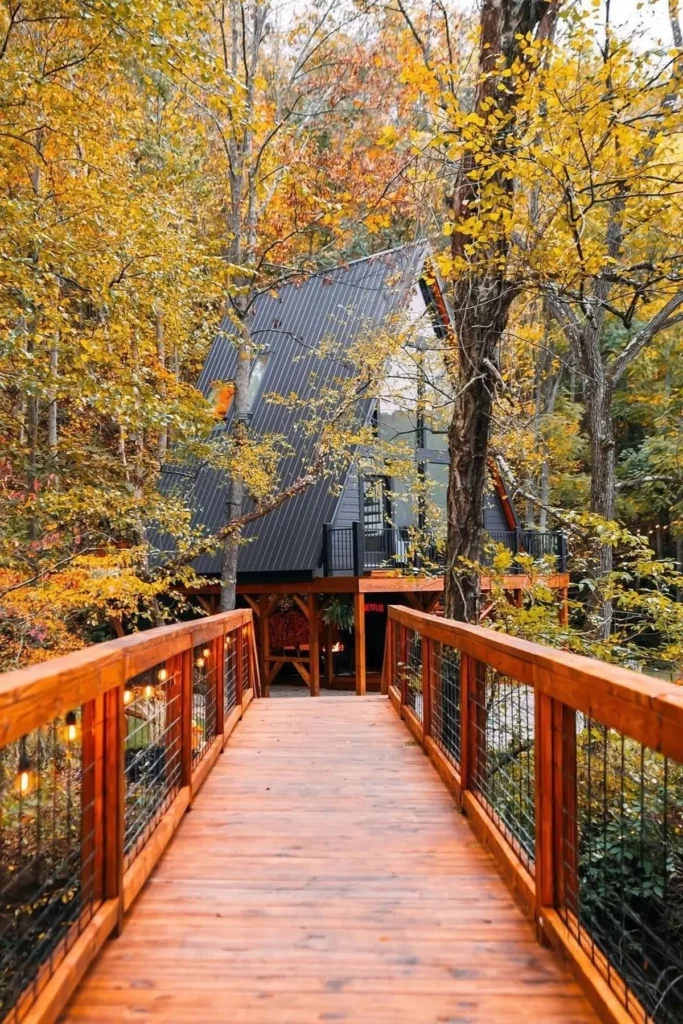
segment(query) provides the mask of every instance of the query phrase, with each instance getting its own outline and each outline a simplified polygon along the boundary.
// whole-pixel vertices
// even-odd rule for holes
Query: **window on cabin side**
[[[251,367],[247,397],[248,413],[252,413],[259,395],[267,366],[269,357],[269,353],[262,353],[254,359]]]
[[[208,399],[212,406],[214,419],[219,420],[224,419],[231,406],[235,391],[235,384],[231,381],[213,381]]]

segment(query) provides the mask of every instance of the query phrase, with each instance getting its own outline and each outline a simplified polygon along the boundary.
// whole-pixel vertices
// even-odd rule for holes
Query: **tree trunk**
[[[164,334],[164,325],[162,316],[158,313],[155,318],[155,331],[157,346],[157,357],[162,371],[165,371],[166,367],[165,339]],[[157,454],[160,465],[163,465],[166,458],[168,445],[168,427],[165,422],[161,425],[159,433]],[[165,409],[167,392],[165,380],[162,380],[160,391],[162,403]]]
[[[586,404],[588,416],[591,446],[591,486],[590,509],[610,522],[615,516],[616,474],[616,449],[612,411],[613,389],[607,380],[590,378],[586,385]],[[599,619],[596,630],[602,639],[608,639],[611,631],[613,612],[612,602],[604,601],[596,609]],[[610,544],[598,544],[597,557],[597,575],[601,580],[613,571],[613,550]]]
[[[57,337],[50,351],[50,387],[48,411],[48,445],[53,455],[56,454],[58,443],[58,408],[56,388],[57,388],[58,366],[58,339]]]
[[[251,350],[246,338],[239,343],[237,368],[235,377],[234,414],[232,434],[232,441],[236,455],[235,466],[239,461],[239,448],[246,442],[248,435],[247,419],[248,415],[248,394],[251,363]],[[239,530],[227,535],[223,545],[221,578],[220,611],[233,610],[236,605],[236,588],[237,566],[240,538]],[[230,522],[239,518],[242,513],[245,495],[244,478],[236,470],[229,475],[226,502],[226,522]],[[246,337],[247,327],[244,323],[243,327]]]
[[[450,459],[447,501],[447,569],[445,583],[445,611],[447,616],[463,621],[477,622],[479,603],[479,574],[464,563],[481,561],[484,527],[483,510],[488,471],[487,467],[492,405],[497,383],[496,367],[500,339],[506,326],[512,293],[502,280],[469,279],[456,287],[456,324],[461,371],[459,389],[449,430],[449,453]],[[462,293],[466,288],[469,301]]]
[[[479,601],[479,575],[465,563],[481,560],[483,536],[483,512],[492,406],[500,375],[497,367],[500,342],[507,325],[510,304],[517,287],[506,280],[504,269],[510,243],[504,229],[473,257],[472,252],[478,245],[464,225],[480,205],[482,190],[479,172],[472,153],[468,151],[460,162],[452,200],[453,229],[451,249],[456,267],[466,263],[473,268],[457,272],[453,291],[454,329],[457,341],[458,361],[455,383],[457,395],[449,435],[450,460],[447,505],[447,567],[444,598],[446,615],[464,621],[477,621]],[[547,35],[551,4],[537,0],[483,0],[480,15],[479,69],[482,75],[476,87],[473,108],[491,135],[494,150],[507,153],[515,126],[514,113],[518,92],[500,87],[501,73],[512,65],[520,53],[519,42],[538,27]],[[514,185],[502,170],[493,179],[499,208],[513,203]],[[505,128],[501,133],[499,115],[503,115]]]
[[[549,465],[547,457],[544,457],[542,462],[540,484],[540,499],[539,522],[539,530],[544,531],[547,529],[547,515],[550,498],[550,486]]]

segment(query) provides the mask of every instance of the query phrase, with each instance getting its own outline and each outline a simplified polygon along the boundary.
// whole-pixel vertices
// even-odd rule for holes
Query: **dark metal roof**
[[[320,345],[331,343],[342,351],[370,327],[378,326],[405,302],[420,278],[427,252],[427,245],[421,242],[353,262],[279,288],[277,294],[265,294],[257,299],[250,333],[259,346],[268,346],[269,359],[260,394],[296,394],[305,401],[340,376],[339,361],[319,355]],[[240,550],[238,564],[239,574],[314,571],[320,562],[323,523],[332,521],[339,498],[338,479],[324,478],[301,494],[245,528],[243,535],[248,542]],[[214,532],[225,522],[226,478],[206,465],[192,468],[168,467],[162,475],[161,490],[182,495],[194,512],[193,524]],[[258,400],[249,426],[254,435],[279,434],[287,438],[295,453],[282,459],[280,467],[280,487],[287,488],[310,463],[316,437],[303,429],[301,410]],[[231,324],[226,320],[212,346],[197,385],[207,396],[213,382],[234,379],[238,354],[231,340]],[[221,552],[197,558],[194,566],[200,573],[220,574]],[[160,548],[167,547],[162,538],[156,538]]]

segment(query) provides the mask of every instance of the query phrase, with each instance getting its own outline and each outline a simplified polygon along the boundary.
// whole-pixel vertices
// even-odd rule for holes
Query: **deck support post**
[[[355,593],[354,598],[354,620],[355,642],[355,663],[356,695],[362,695],[366,694],[366,645],[365,622],[365,599],[363,593]]]
[[[307,613],[309,628],[309,654],[310,658],[309,669],[310,680],[309,685],[310,696],[320,696],[320,676],[319,665],[320,661],[319,632],[319,622],[317,602],[317,597],[315,593],[308,593],[307,598]]]
[[[566,627],[569,623],[568,589],[567,586],[560,588],[559,624]]]
[[[325,680],[328,687],[331,686],[333,679],[333,655],[332,624],[325,624]]]
[[[270,694],[270,688],[268,679],[270,666],[269,618],[268,609],[270,601],[270,595],[266,594],[259,598],[259,615],[258,620],[259,636],[258,651],[260,675],[264,682],[263,688],[264,690],[263,696],[267,698]]]

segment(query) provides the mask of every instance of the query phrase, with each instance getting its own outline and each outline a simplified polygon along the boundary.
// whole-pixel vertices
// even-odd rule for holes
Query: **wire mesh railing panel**
[[[250,637],[249,632],[245,627],[241,627],[241,634],[242,684],[243,692],[247,691],[251,685],[250,670],[250,653],[249,649]]]
[[[134,677],[126,683],[124,694],[126,733],[124,742],[125,776],[124,849],[127,863],[131,862],[144,844],[180,787],[182,775],[182,741],[181,718],[182,708],[180,658],[167,663],[161,663]]]
[[[460,669],[460,651],[445,644],[432,642],[430,669],[431,709],[431,736],[440,749],[453,764],[459,766],[461,745]]]
[[[565,715],[563,730],[563,761],[564,789],[571,797],[563,802],[563,848],[564,904],[560,910],[565,922],[635,1020],[671,1024],[683,1021],[683,766],[595,721],[573,713]]]
[[[526,868],[533,872],[535,836],[535,788],[534,697],[533,688],[501,674],[489,666],[476,662],[475,678],[469,693],[470,726],[473,731],[473,762],[471,766],[471,789],[481,796],[491,817],[504,834]]]
[[[192,736],[192,762],[195,766],[204,755],[217,734],[217,677],[218,667],[215,641],[193,647]]]
[[[224,641],[224,712],[226,719],[237,705],[237,633],[225,634]]]
[[[14,1024],[68,951],[101,902],[101,861],[96,839],[95,784],[101,773],[101,754],[94,741],[98,705],[93,701],[34,731],[0,750],[0,1019]]]
[[[421,634],[411,629],[406,629],[404,650],[406,683],[406,702],[418,719],[423,721],[423,694],[422,657],[423,643]]]

